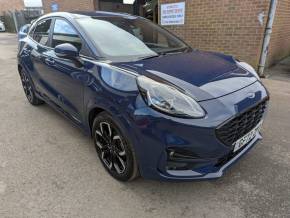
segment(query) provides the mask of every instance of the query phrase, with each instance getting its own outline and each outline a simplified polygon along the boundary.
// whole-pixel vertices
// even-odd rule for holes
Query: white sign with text
[[[180,2],[180,3],[162,4],[161,5],[161,25],[165,26],[168,25],[182,25],[184,24],[185,16],[185,2]]]

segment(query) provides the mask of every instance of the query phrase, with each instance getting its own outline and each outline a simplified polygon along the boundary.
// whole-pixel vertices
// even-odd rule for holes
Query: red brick
[[[186,2],[186,12],[185,25],[179,26],[171,26],[165,27],[174,32],[195,48],[206,50],[217,51],[233,55],[239,59],[246,61],[256,67],[258,66],[264,31],[265,30],[266,18],[264,20],[264,24],[261,26],[258,20],[258,16],[263,10],[265,14],[268,14],[269,0],[222,0],[218,1],[206,0],[190,0]],[[159,0],[161,4],[166,3],[181,2],[176,0]],[[184,32],[188,34],[181,34]]]
[[[0,14],[4,14],[2,13],[6,11],[20,10],[24,9],[24,1],[22,0],[0,0]]]

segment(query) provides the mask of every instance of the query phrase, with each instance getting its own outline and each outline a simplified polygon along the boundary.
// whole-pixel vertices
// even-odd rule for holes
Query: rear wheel
[[[21,70],[20,72],[20,76],[24,92],[28,100],[31,104],[37,106],[35,105],[40,105],[44,103],[45,102],[36,97],[33,84],[30,77],[27,74],[24,70]]]
[[[112,176],[116,179],[122,181],[129,181],[135,179],[138,175],[138,169],[135,154],[133,148],[125,137],[120,130],[117,124],[108,113],[102,111],[95,119],[93,125],[93,135],[94,141],[98,155],[103,165],[108,172]]]

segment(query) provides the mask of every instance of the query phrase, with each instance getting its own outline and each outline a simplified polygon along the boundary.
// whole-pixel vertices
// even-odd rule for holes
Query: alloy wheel
[[[110,171],[114,171],[119,174],[123,174],[126,170],[127,162],[127,157],[125,149],[122,138],[118,130],[111,125],[110,123],[106,122],[100,122],[98,127],[95,132],[95,139],[96,147],[102,161],[105,165]]]
[[[33,100],[33,90],[32,85],[30,81],[30,80],[26,74],[25,72],[24,74],[23,70],[20,74],[22,85],[26,96],[29,102],[32,102]]]

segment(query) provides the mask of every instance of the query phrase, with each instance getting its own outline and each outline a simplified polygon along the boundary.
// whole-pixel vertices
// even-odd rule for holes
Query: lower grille
[[[216,134],[219,140],[226,145],[231,146],[232,146],[234,142],[235,142],[242,137],[252,130],[262,119],[266,109],[268,100],[264,100],[255,106],[246,111],[234,118],[224,124],[216,129]]]

